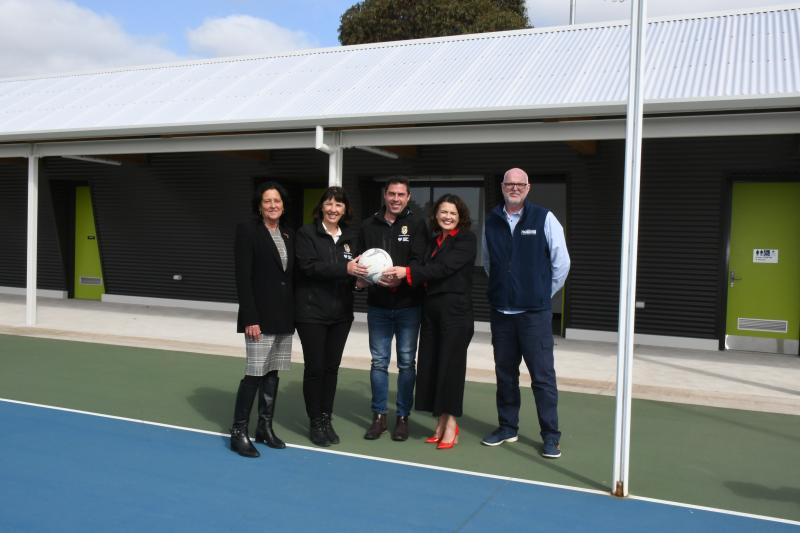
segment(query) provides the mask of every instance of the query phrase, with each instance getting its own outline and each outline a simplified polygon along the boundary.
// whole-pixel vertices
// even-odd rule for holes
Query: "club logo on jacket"
[[[400,242],[405,243],[410,242],[410,235],[408,235],[408,227],[407,225],[403,225],[400,230],[400,234],[397,237],[397,241]]]
[[[351,251],[350,246],[347,242],[343,246],[344,251],[343,256],[348,260],[352,259],[352,255]]]
[[[537,230],[535,229],[525,229],[521,231],[522,236],[523,235],[535,235],[537,234]]]

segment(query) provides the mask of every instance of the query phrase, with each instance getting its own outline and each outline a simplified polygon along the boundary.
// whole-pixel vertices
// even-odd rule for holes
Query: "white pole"
[[[315,148],[325,153],[329,154],[329,171],[328,186],[342,186],[343,149],[341,147],[341,133],[337,132],[334,134],[335,140],[331,145],[324,143],[324,130],[322,126],[316,126],[315,143]]]
[[[27,259],[26,282],[26,326],[35,326],[37,319],[37,254],[38,220],[38,192],[39,170],[39,158],[33,155],[33,148],[28,159],[28,194],[27,217]]]
[[[576,0],[570,0],[570,11],[569,24],[574,26],[575,22]]]
[[[328,186],[342,186],[342,170],[343,148],[334,148],[329,155],[329,175]]]
[[[644,44],[646,0],[633,0],[631,5],[629,83],[626,134],[626,156],[625,167],[619,309],[617,382],[613,478],[612,494],[622,497],[629,495],[629,472],[632,376],[633,361],[638,234],[643,98],[641,69],[644,55]]]

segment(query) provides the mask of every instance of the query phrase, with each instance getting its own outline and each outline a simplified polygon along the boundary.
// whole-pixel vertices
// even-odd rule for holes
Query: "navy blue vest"
[[[485,226],[486,242],[490,259],[490,272],[488,290],[488,295],[491,306],[496,309],[508,308],[535,311],[551,310],[552,268],[548,244],[544,232],[544,225],[548,210],[525,200],[523,213],[512,235],[501,203],[488,214]]]

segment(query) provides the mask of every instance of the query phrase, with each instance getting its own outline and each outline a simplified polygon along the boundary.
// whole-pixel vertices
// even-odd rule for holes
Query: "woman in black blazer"
[[[288,196],[284,188],[275,182],[267,182],[258,187],[253,196],[253,206],[258,216],[254,221],[238,224],[235,245],[235,265],[237,292],[239,304],[237,331],[245,334],[246,354],[246,370],[237,392],[231,436],[231,449],[244,456],[258,457],[259,453],[248,437],[248,422],[254,399],[258,394],[258,420],[255,436],[256,442],[262,442],[273,448],[285,448],[285,443],[275,435],[272,426],[279,380],[277,371],[290,369],[291,348],[294,329],[293,306],[293,273],[295,252],[293,232],[281,222]]]
[[[431,220],[435,235],[420,265],[395,267],[393,276],[404,277],[411,286],[424,286],[426,291],[423,307],[416,388],[415,409],[432,412],[438,418],[435,432],[425,442],[437,444],[437,449],[450,449],[457,443],[459,431],[456,418],[462,415],[467,352],[474,330],[471,295],[473,269],[477,252],[477,238],[469,229],[471,224],[467,206],[457,195],[445,194],[434,205]]]
[[[314,222],[301,227],[297,234],[296,258],[297,270],[295,302],[297,331],[302,345],[304,362],[303,391],[307,414],[310,420],[309,438],[314,444],[326,447],[340,442],[331,422],[339,368],[345,344],[353,319],[353,292],[355,276],[365,276],[369,270],[356,262],[359,251],[358,234],[346,224],[352,215],[349,201],[342,187],[329,187],[322,195],[313,212]]]

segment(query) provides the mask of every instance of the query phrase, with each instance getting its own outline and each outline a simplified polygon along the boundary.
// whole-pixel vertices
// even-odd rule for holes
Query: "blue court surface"
[[[679,532],[709,531],[742,532],[798,531],[798,524],[635,499],[620,499],[604,494],[416,466],[296,447],[273,451],[259,444],[261,459],[245,459],[227,450],[227,438],[220,435],[10,402],[0,400],[0,422],[3,428],[0,444],[0,531],[313,531],[451,531]]]

